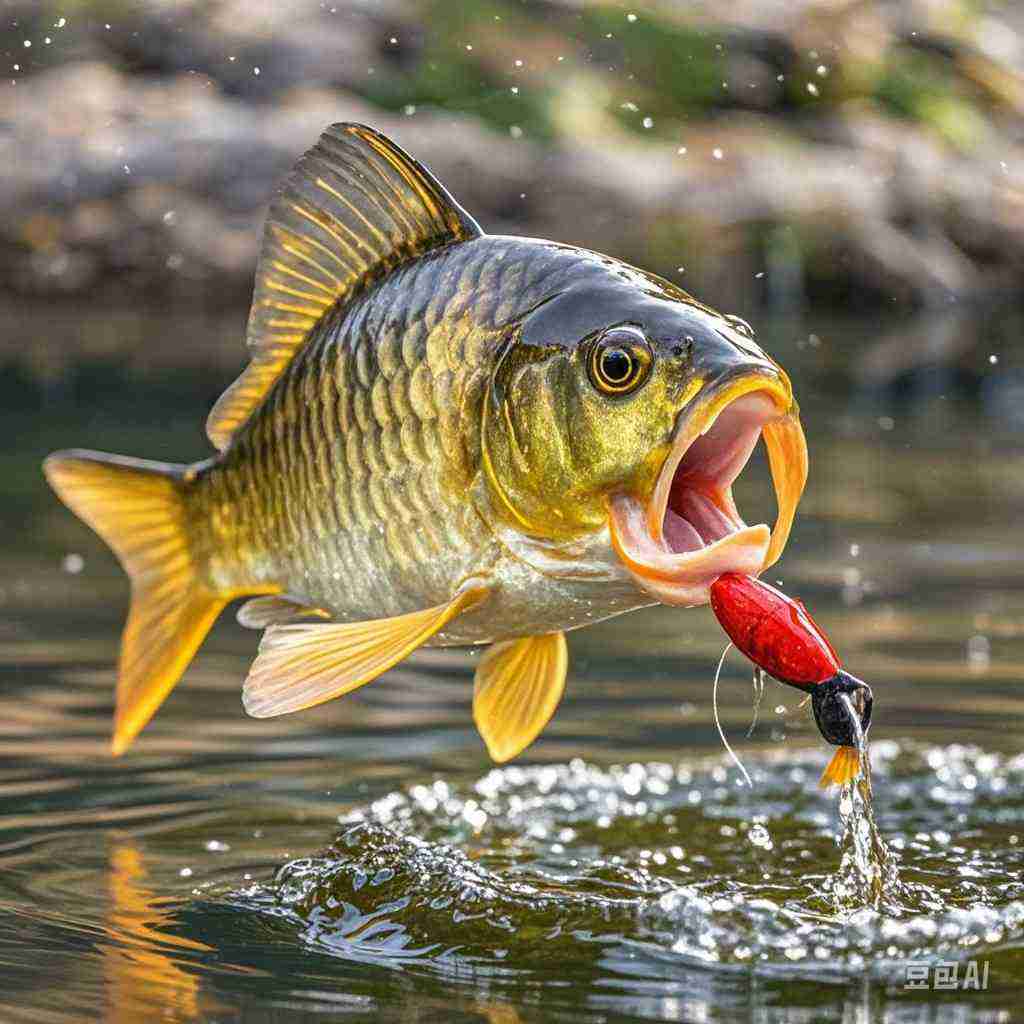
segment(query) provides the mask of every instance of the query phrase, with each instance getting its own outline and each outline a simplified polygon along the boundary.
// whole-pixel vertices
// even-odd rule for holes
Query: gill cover
[[[515,529],[532,536],[564,540],[602,528],[606,518],[605,491],[625,476],[637,481],[654,476],[655,450],[671,430],[672,414],[666,400],[664,378],[656,369],[638,394],[616,402],[595,391],[588,378],[586,342],[577,347],[531,346],[517,340],[502,355],[485,398],[482,443],[484,468],[495,514]]]

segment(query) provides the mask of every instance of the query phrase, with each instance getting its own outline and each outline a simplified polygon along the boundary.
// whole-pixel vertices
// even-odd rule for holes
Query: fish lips
[[[709,585],[725,571],[756,575],[775,562],[783,550],[807,476],[807,446],[787,380],[758,372],[735,378],[699,394],[692,409],[680,417],[672,447],[658,475],[653,491],[646,501],[627,493],[614,495],[609,502],[609,531],[614,551],[639,586],[663,604],[694,607],[710,601]],[[748,527],[740,516],[730,491],[761,437],[765,440],[779,510],[774,530],[763,524]]]

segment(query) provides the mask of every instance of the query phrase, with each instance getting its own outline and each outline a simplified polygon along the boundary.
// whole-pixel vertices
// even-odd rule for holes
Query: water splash
[[[878,785],[873,808],[871,775],[842,793],[837,824],[834,798],[815,789],[820,750],[751,758],[755,792],[736,784],[722,762],[634,763],[604,768],[583,763],[495,769],[474,782],[428,781],[344,812],[341,835],[319,855],[291,861],[270,881],[222,896],[234,907],[269,915],[309,947],[344,959],[448,973],[466,968],[546,977],[553,963],[600,961],[607,970],[661,977],[667,965],[744,966],[773,975],[900,978],[907,960],[1019,956],[1024,939],[1024,757],[1011,760],[970,748],[920,748],[881,741],[872,752]],[[882,843],[874,814],[879,813],[892,848]]]
[[[866,742],[862,735],[860,748],[861,772],[859,777],[842,787],[839,800],[840,832],[837,842],[842,853],[839,867],[827,886],[835,911],[839,912],[856,910],[865,907],[877,909],[884,904],[895,908],[908,894],[900,879],[896,858],[885,842],[874,817],[871,763]]]
[[[841,788],[839,804],[841,831],[838,842],[843,854],[839,869],[829,883],[835,910],[840,911],[866,906],[877,909],[885,901],[894,904],[907,894],[901,883],[895,857],[886,844],[876,822],[873,809],[872,768],[867,736],[861,727],[860,715],[849,696],[841,693],[840,698],[845,705],[855,734],[860,770],[859,775]]]

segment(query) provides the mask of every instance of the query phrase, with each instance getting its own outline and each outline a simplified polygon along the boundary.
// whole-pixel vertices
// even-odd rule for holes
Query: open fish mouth
[[[808,472],[807,446],[787,380],[760,374],[743,376],[713,389],[679,420],[673,444],[646,502],[630,494],[615,495],[610,502],[609,525],[613,549],[639,585],[662,603],[683,607],[708,603],[710,584],[724,572],[758,574],[777,560],[785,546]],[[764,524],[749,526],[742,519],[733,498],[732,489],[762,435],[765,441],[779,512],[773,529]]]

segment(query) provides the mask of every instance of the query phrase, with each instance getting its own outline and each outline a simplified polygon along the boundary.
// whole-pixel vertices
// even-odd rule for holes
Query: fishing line
[[[760,708],[763,700],[765,688],[765,672],[759,667],[755,667],[752,678],[752,683],[754,694],[754,702],[752,720],[746,734],[747,738],[751,738],[758,722]]]
[[[746,769],[730,745],[726,737],[720,721],[717,702],[717,693],[719,680],[726,656],[733,645],[730,641],[724,649],[715,674],[713,688],[713,711],[715,724],[722,742],[727,752],[741,772],[749,788],[753,788],[751,779]]]
[[[858,757],[862,771],[866,758],[866,737],[861,725],[860,719],[858,714],[849,695],[842,693],[838,695],[840,699],[846,707],[857,742],[856,746]]]

